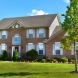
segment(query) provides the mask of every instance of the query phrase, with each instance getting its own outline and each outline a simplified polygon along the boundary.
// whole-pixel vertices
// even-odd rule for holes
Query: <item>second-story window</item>
[[[27,39],[28,38],[34,38],[35,37],[35,33],[34,29],[30,29],[26,30]]]
[[[7,31],[2,31],[2,39],[7,39]]]
[[[29,29],[29,38],[33,38],[33,29]]]
[[[37,31],[37,37],[40,38],[44,38],[45,36],[45,29],[43,28],[39,28]]]
[[[21,43],[21,38],[17,33],[12,39],[12,44],[15,45],[20,45]]]

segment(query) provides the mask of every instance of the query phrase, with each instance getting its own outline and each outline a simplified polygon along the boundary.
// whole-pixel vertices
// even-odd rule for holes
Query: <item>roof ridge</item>
[[[19,16],[21,17],[17,16],[19,17],[14,17],[4,18],[1,20],[6,19],[10,19],[21,18],[31,17],[35,17],[46,16],[55,15],[59,15],[57,14],[48,14],[46,15],[40,15],[28,16]]]

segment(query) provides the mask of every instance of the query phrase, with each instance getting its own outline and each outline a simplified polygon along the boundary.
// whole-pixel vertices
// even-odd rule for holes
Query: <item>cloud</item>
[[[64,2],[69,3],[71,1],[69,0],[63,0]]]
[[[49,13],[42,11],[44,10],[37,10],[33,9],[31,13],[29,13],[27,14],[31,16],[38,15],[47,15]]]

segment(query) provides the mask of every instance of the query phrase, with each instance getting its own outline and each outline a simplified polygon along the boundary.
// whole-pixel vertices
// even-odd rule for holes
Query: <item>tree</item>
[[[18,60],[19,56],[18,58],[18,53],[15,49],[15,51],[13,51],[13,59],[14,61]]]
[[[2,56],[2,60],[6,61],[7,59],[8,61],[8,55],[6,50],[4,50]]]
[[[38,52],[36,50],[32,49],[30,51],[29,49],[26,53],[26,56],[30,57],[32,60],[38,56]]]
[[[73,43],[74,51],[75,67],[75,72],[77,72],[78,71],[77,66],[77,59],[76,46],[76,42],[78,42],[78,0],[70,0],[70,4],[67,6],[67,10],[65,14],[63,14],[61,15],[65,17],[63,24],[62,22],[62,29],[66,32],[68,33],[69,37],[63,37],[62,40],[62,45],[63,43],[62,48],[63,48],[68,50],[72,48],[71,43]]]

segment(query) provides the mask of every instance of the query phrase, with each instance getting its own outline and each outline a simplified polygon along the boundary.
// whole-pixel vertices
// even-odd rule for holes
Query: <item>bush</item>
[[[63,62],[68,62],[68,58],[64,57],[62,57],[61,60]]]
[[[51,62],[51,58],[47,58],[47,62]]]
[[[58,61],[56,59],[52,59],[53,63],[57,63]]]
[[[38,52],[36,50],[32,49],[33,50],[29,50],[26,52],[26,56],[30,57],[32,60],[36,58],[38,56]]]
[[[56,57],[53,59],[55,59],[59,62],[61,62],[61,59]]]
[[[41,62],[42,58],[37,58],[35,59],[37,62]]]
[[[71,58],[71,62],[74,63],[76,61],[72,59]]]
[[[41,63],[45,63],[46,61],[46,59],[42,59],[41,62]]]
[[[2,60],[6,61],[7,59],[8,61],[8,55],[6,50],[4,50],[2,56]]]
[[[18,53],[15,49],[15,51],[13,51],[13,59],[14,61],[18,60]]]
[[[0,60],[2,60],[2,55],[0,55]]]

